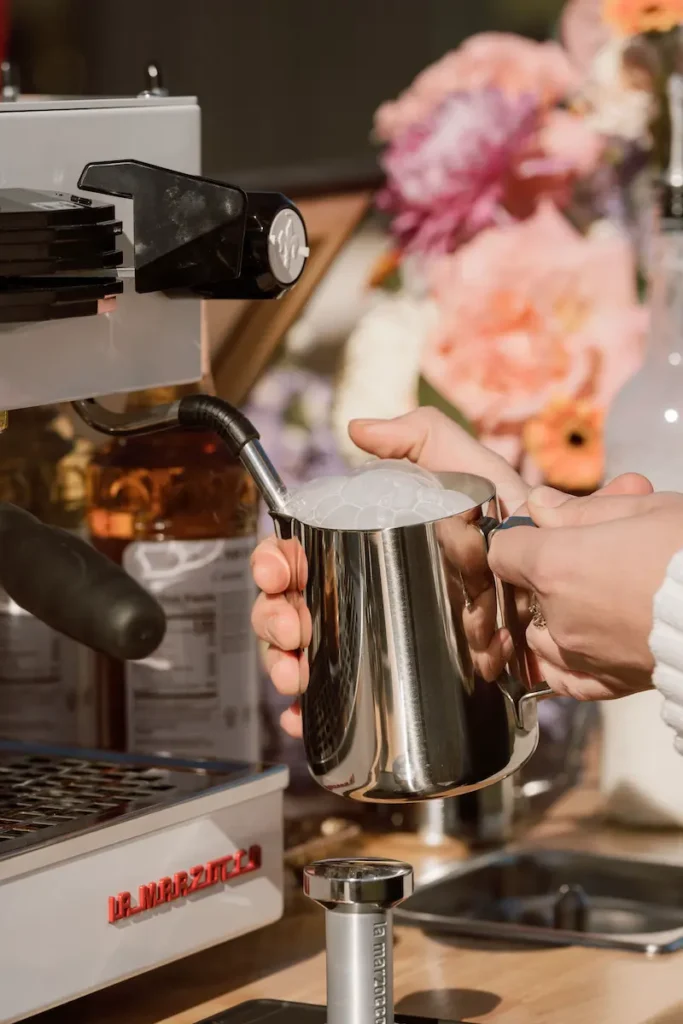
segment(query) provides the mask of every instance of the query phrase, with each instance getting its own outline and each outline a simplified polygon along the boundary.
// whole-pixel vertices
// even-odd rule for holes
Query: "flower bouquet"
[[[374,128],[386,182],[376,201],[388,223],[389,245],[371,280],[377,300],[349,339],[333,415],[341,451],[351,460],[357,457],[345,433],[350,417],[396,415],[422,404],[437,405],[510,461],[531,482],[546,482],[573,492],[588,492],[600,484],[603,470],[603,423],[611,400],[641,363],[648,321],[641,283],[646,271],[652,170],[665,152],[662,98],[667,74],[675,65],[683,0],[570,0],[563,14],[559,41],[535,42],[495,31],[474,36],[422,72],[402,95],[378,108]]]

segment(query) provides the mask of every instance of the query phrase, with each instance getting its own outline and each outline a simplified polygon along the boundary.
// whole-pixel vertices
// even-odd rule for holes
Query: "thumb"
[[[352,420],[349,426],[349,434],[353,442],[361,449],[380,458],[406,459],[432,472],[459,472],[470,473],[490,479],[495,485],[503,507],[510,510],[518,508],[526,498],[528,487],[506,460],[480,443],[461,426],[438,410],[428,407],[421,407],[407,414],[389,420],[375,419]]]
[[[625,518],[643,511],[643,502],[654,490],[646,478],[636,474],[624,474],[589,496],[581,498],[570,498],[548,487],[542,487],[532,490],[528,497],[528,511],[537,526],[552,527],[564,527],[595,524],[614,519]]]
[[[355,419],[349,423],[349,434],[353,442],[364,451],[383,459],[391,458],[408,460],[434,472],[452,471],[454,462],[463,462],[478,455],[482,448],[463,428],[436,410],[425,407],[392,419]]]

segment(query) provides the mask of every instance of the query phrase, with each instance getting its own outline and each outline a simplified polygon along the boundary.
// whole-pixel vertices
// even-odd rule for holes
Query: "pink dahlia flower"
[[[566,53],[558,44],[551,42],[538,43],[510,33],[487,32],[476,34],[421,72],[410,86],[395,100],[384,103],[375,114],[375,134],[381,142],[391,142],[406,130],[432,114],[449,94],[464,91],[470,92],[488,88],[500,89],[509,99],[518,99],[522,96],[533,96],[540,106],[547,109],[566,99],[579,88],[580,80]]]
[[[511,221],[511,214],[527,216],[543,196],[550,194],[559,203],[572,167],[561,160],[549,158],[538,146],[542,112],[533,96],[513,98],[494,88],[450,95],[428,120],[405,131],[385,151],[382,162],[387,184],[378,197],[379,208],[393,215],[392,232],[404,251],[435,255],[445,253],[487,227]],[[519,210],[520,188],[524,193],[526,209]]]

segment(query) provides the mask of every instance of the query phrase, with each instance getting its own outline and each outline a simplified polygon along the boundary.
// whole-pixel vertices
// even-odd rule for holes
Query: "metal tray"
[[[676,951],[683,946],[683,867],[637,859],[615,858],[568,851],[522,849],[497,852],[468,862],[419,889],[395,911],[396,922],[456,936],[545,945],[575,945],[632,950],[652,954]]]
[[[0,740],[0,860],[43,844],[57,841],[125,819],[149,813],[215,790],[240,784],[257,776],[281,771],[278,767],[222,761],[205,761],[65,748]]]

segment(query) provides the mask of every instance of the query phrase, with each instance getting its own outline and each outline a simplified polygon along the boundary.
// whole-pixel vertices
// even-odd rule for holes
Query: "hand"
[[[503,580],[536,593],[547,628],[531,624],[527,631],[528,644],[536,654],[543,679],[558,694],[582,700],[609,699],[650,688],[653,662],[647,643],[652,624],[654,596],[664,579],[669,561],[683,545],[683,495],[645,493],[621,496],[604,492],[585,499],[568,499],[544,487],[528,495],[528,511],[539,529],[520,527],[497,535],[491,544],[490,565]],[[635,476],[630,483],[644,491],[647,482]]]
[[[382,458],[405,458],[433,472],[452,471],[471,472],[491,480],[497,491],[503,515],[511,514],[525,501],[529,488],[505,460],[479,443],[461,427],[435,409],[423,408],[392,420],[355,420],[349,425],[349,432],[354,443],[369,454]],[[307,568],[304,554],[297,541],[280,541],[271,536],[257,547],[252,557],[252,569],[255,581],[261,592],[254,605],[251,623],[257,635],[268,644],[266,663],[275,687],[280,693],[294,697],[304,691],[308,682],[307,656],[297,653],[310,643],[311,619],[300,593],[306,582]],[[301,721],[297,702],[282,715],[281,726],[292,736],[301,736]],[[481,629],[473,608],[472,626],[477,632],[476,642],[483,661],[487,656],[486,645],[494,639]]]
[[[381,458],[404,458],[434,472],[452,471],[469,472],[485,477],[495,485],[503,516],[512,515],[525,502],[530,489],[504,459],[483,446],[461,427],[435,409],[422,408],[391,420],[355,420],[349,426],[350,437],[362,450]],[[266,664],[276,690],[295,699],[308,685],[308,664],[305,654],[298,653],[310,643],[311,619],[301,595],[306,582],[307,568],[304,553],[297,541],[279,541],[271,536],[257,547],[252,557],[252,571],[260,593],[252,612],[252,625],[257,635],[267,643]],[[487,592],[484,588],[468,595],[473,601],[468,627],[478,666],[486,678],[495,678],[496,665],[510,648],[505,635],[490,631],[490,616],[486,616]],[[292,736],[301,736],[301,721],[297,700],[281,717],[281,726]],[[629,494],[650,486],[640,477],[623,477],[610,486],[615,491]]]

